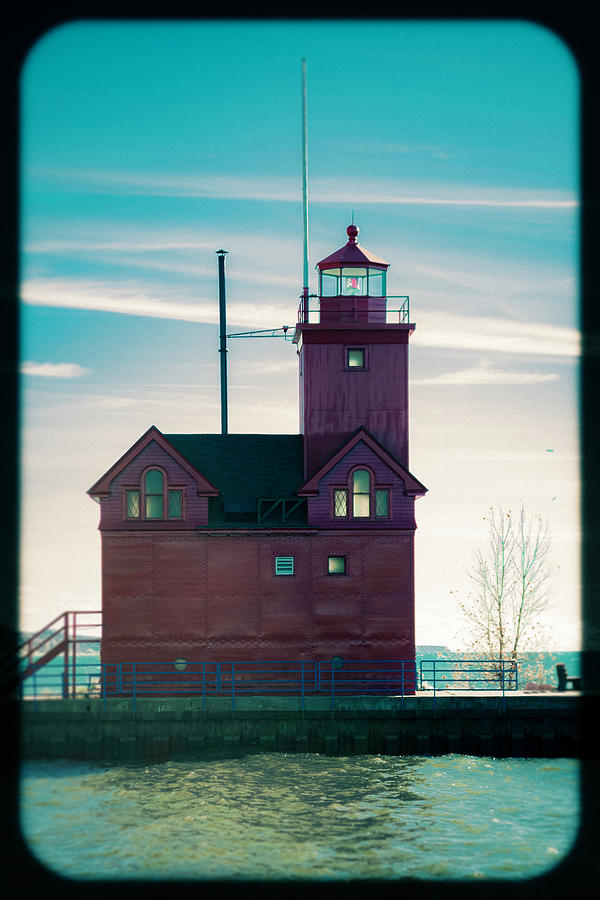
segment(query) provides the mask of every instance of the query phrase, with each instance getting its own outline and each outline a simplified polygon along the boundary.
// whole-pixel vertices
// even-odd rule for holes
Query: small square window
[[[366,364],[365,361],[365,348],[347,348],[347,368],[355,368],[364,369]]]
[[[346,556],[328,556],[328,575],[346,575]]]
[[[275,575],[294,575],[294,556],[279,556],[275,558]]]

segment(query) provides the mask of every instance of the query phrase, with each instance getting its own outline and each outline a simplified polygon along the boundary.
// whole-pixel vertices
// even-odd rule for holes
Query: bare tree
[[[551,544],[547,525],[539,515],[528,521],[523,506],[515,522],[511,511],[505,512],[500,508],[491,509],[486,519],[489,527],[487,539],[475,553],[473,564],[467,572],[475,588],[466,600],[458,600],[465,619],[474,649],[497,659],[516,659],[519,651],[525,649],[536,633],[539,615],[549,605],[552,570],[550,559]]]
[[[551,597],[550,593],[553,571],[550,559],[551,542],[547,524],[537,515],[533,520],[527,521],[523,507],[521,507],[514,543],[514,565],[516,580],[514,595],[514,605],[512,610],[513,634],[512,657],[516,657],[517,651],[531,640],[532,633],[538,626],[537,617],[548,607]]]

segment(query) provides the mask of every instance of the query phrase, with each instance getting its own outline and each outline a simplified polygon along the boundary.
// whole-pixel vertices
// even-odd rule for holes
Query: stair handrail
[[[0,668],[3,675],[8,675],[16,669],[20,669],[24,662],[26,668],[36,664],[32,654],[37,653],[47,644],[60,638],[60,642],[67,641],[91,641],[100,640],[100,638],[77,638],[77,632],[78,628],[95,627],[101,628],[102,610],[70,610],[58,614],[49,622],[15,647],[0,660]],[[92,615],[100,617],[100,622],[87,625],[77,621],[77,616]]]
[[[37,651],[49,641],[54,639],[64,631],[66,639],[66,629],[67,625],[65,613],[61,613],[45,626],[32,635],[3,657],[1,661],[1,667],[3,676],[10,676],[11,672],[19,671],[23,663],[28,667],[34,664],[33,653]],[[34,645],[35,641],[62,619],[63,621],[62,625],[50,633],[45,635],[44,639],[39,644]]]
[[[18,662],[27,661],[27,666],[34,665],[33,653],[37,652],[49,642],[55,640],[58,635],[63,634],[62,640],[68,639],[68,612],[63,612],[57,616],[44,627],[32,635],[18,647]],[[50,630],[54,624],[60,621],[62,619],[62,624],[52,632]],[[43,640],[36,644],[36,639],[43,636]],[[21,652],[27,648],[27,653]]]

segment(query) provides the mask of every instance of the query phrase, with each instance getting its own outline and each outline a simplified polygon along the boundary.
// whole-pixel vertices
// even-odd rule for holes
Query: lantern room
[[[372,297],[381,298],[386,296],[386,275],[389,264],[362,248],[357,241],[359,227],[351,223],[347,229],[348,241],[346,245],[317,264],[319,271],[319,294],[321,298],[346,296],[355,297]]]
[[[319,274],[319,320],[321,324],[362,323],[386,323],[386,277],[389,264],[360,246],[357,240],[359,229],[354,223],[346,228],[348,243],[329,256],[317,263]]]

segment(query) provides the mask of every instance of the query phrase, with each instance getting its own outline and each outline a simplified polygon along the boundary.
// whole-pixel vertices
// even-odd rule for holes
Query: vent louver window
[[[275,558],[275,575],[294,575],[294,556],[279,556]]]

